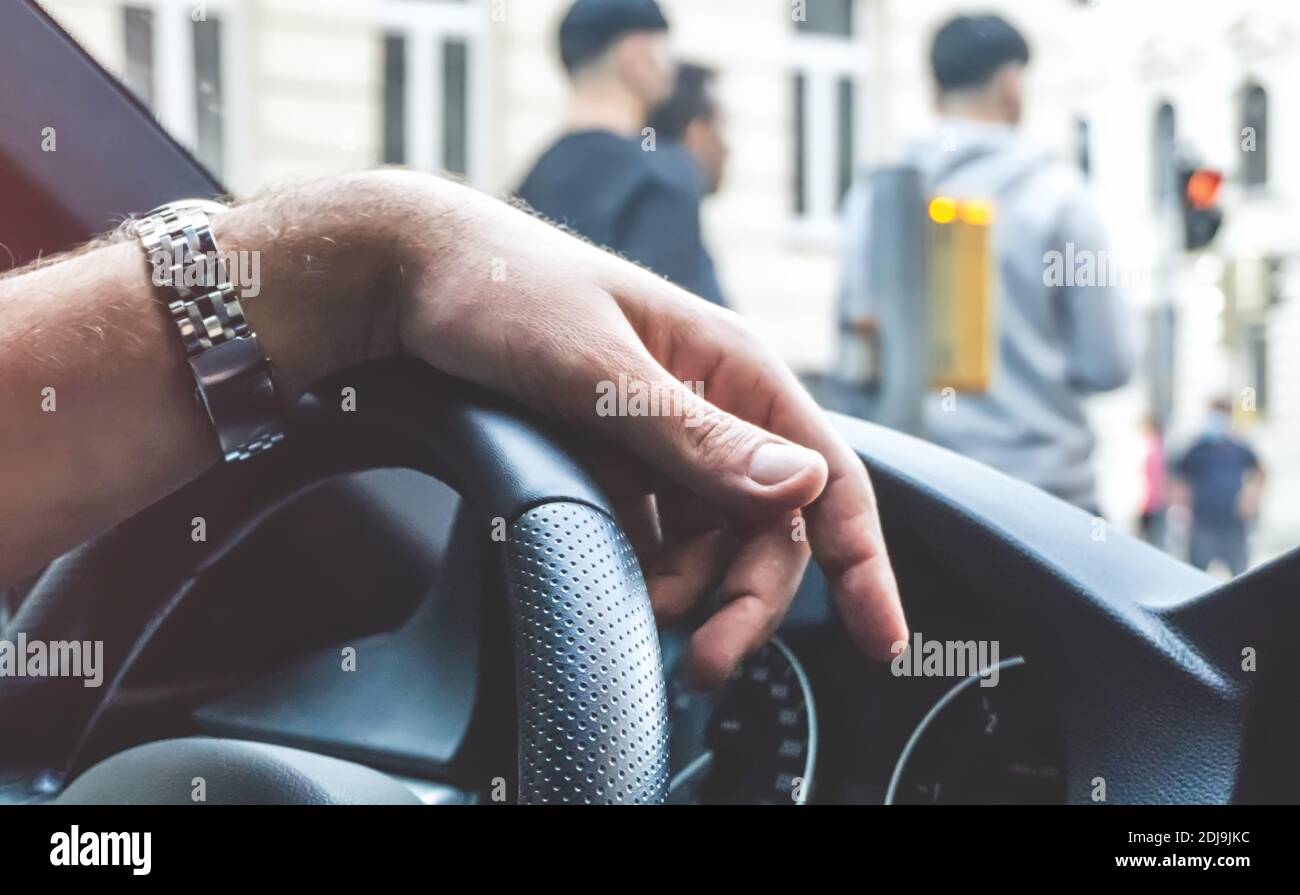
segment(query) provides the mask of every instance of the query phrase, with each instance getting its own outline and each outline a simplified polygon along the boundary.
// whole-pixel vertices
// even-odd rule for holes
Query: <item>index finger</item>
[[[826,576],[832,594],[844,622],[855,642],[869,654],[880,659],[890,659],[892,645],[909,638],[897,584],[884,541],[872,485],[863,463],[832,427],[826,416],[788,371],[779,385],[784,399],[775,409],[770,425],[773,432],[821,453],[828,465],[828,482],[820,497],[803,511],[807,520],[811,550]]]

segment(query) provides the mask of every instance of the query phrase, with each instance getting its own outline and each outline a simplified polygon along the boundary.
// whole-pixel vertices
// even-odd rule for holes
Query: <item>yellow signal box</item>
[[[938,196],[929,203],[928,304],[930,327],[930,389],[952,388],[964,392],[982,393],[990,388],[998,357],[998,335],[996,325],[998,275],[993,234],[994,211],[992,202],[964,200]]]

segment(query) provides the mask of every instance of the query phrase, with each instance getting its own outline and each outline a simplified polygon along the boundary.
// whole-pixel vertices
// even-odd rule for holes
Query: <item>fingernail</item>
[[[761,485],[770,486],[780,484],[794,477],[816,463],[815,454],[804,448],[795,445],[778,443],[768,443],[758,449],[751,460],[748,472],[749,478]]]

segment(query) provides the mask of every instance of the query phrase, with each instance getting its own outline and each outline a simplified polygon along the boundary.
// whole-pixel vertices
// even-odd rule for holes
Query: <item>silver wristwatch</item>
[[[169,311],[179,331],[187,357],[197,383],[197,393],[213,423],[227,462],[243,461],[269,450],[284,438],[283,413],[277,396],[270,361],[264,356],[246,320],[235,287],[231,284],[226,261],[215,244],[209,216],[227,210],[217,202],[195,199],[166,204],[124,225],[124,233],[137,236],[150,264],[154,284],[167,292]]]

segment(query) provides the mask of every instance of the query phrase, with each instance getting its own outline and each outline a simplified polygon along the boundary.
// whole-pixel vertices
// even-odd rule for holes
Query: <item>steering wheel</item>
[[[426,472],[454,488],[482,524],[484,546],[494,551],[513,631],[517,712],[518,800],[523,803],[660,803],[666,797],[668,764],[665,687],[656,628],[636,555],[602,493],[559,438],[538,421],[486,392],[449,379],[417,361],[404,360],[359,368],[329,379],[304,399],[290,423],[302,455],[281,457],[278,491],[299,489],[330,474],[389,466],[405,466]],[[59,798],[71,802],[167,801],[150,782],[167,757],[155,742],[113,756],[81,775]],[[25,610],[37,622],[61,617],[59,602],[86,599],[75,586],[34,591]],[[111,538],[90,544],[71,560],[83,576],[100,568],[122,540]],[[110,685],[122,678],[134,656],[108,657]],[[254,763],[289,758],[265,748],[256,751]],[[354,388],[355,409],[342,410],[341,390]],[[236,748],[217,760],[228,764],[254,753]],[[181,740],[190,759],[203,740]],[[188,786],[175,793],[175,802],[189,801]],[[263,507],[273,501],[265,494],[251,498]],[[297,769],[289,774],[309,777],[314,771]]]

